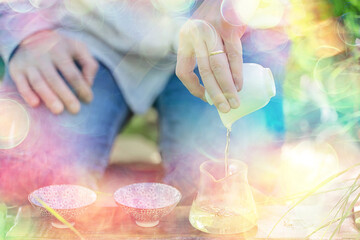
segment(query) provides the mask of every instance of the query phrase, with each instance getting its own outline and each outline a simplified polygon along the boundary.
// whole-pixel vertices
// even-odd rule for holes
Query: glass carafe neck
[[[244,163],[238,160],[229,159],[229,165],[228,167],[229,173],[226,177],[225,165],[224,160],[220,160],[210,161],[205,162],[200,166],[200,170],[202,177],[207,178],[211,181],[215,183],[218,183],[226,181],[230,181],[237,179],[237,181],[242,181],[247,182],[247,165]]]

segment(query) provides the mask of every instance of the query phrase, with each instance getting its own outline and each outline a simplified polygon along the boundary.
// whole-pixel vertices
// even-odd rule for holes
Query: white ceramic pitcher
[[[232,109],[227,113],[223,113],[218,110],[221,120],[226,128],[230,129],[233,123],[242,117],[255,111],[265,106],[269,103],[270,99],[276,95],[276,91],[274,79],[271,70],[262,66],[258,64],[252,63],[244,63],[243,66],[243,88],[238,94],[240,101],[240,106],[236,109]],[[206,91],[205,94],[206,99],[210,105],[214,105],[210,97]]]

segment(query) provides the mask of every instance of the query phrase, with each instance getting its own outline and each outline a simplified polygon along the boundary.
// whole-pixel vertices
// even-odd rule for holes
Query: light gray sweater
[[[189,12],[196,6],[195,1],[187,0],[181,1],[184,5],[171,6],[171,12],[167,1],[161,0],[39,0],[13,1],[9,3],[0,3],[0,52],[5,61],[8,62],[10,55],[22,40],[28,36],[42,30],[53,29],[86,43],[92,54],[110,68],[130,108],[136,113],[144,113],[152,104],[157,96],[164,88],[169,78],[174,72],[176,60],[177,43],[178,33],[182,25],[190,15]]]

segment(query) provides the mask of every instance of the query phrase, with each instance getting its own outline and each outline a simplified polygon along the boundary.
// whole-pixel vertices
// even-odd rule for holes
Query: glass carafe
[[[191,225],[201,231],[214,234],[234,234],[246,232],[250,230],[257,225],[257,215],[255,202],[247,179],[247,165],[241,161],[235,160],[229,160],[228,171],[228,176],[225,176],[225,165],[224,161],[207,161],[200,165],[200,182],[197,196],[192,205],[190,212],[189,218]]]

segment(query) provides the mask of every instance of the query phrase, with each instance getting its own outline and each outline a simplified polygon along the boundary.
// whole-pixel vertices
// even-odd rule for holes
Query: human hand
[[[15,83],[19,92],[24,99],[30,106],[35,107],[40,104],[40,100],[55,114],[59,114],[64,111],[65,106],[70,113],[77,114],[80,110],[80,104],[78,98],[89,103],[93,97],[91,86],[98,68],[98,64],[90,54],[85,45],[79,42],[61,35],[53,31],[43,31],[32,35],[24,40],[19,47],[10,61],[9,66],[10,75]],[[60,75],[59,72],[63,75],[64,79],[73,87],[78,96],[77,98]],[[81,66],[82,71],[77,67],[75,61]]]
[[[180,32],[179,45],[176,70],[176,74],[189,91],[195,96],[205,100],[205,89],[200,83],[198,78],[193,71],[197,62],[201,77],[204,85],[209,95],[217,108],[222,112],[228,112],[231,108],[236,109],[240,104],[237,92],[241,90],[242,86],[242,45],[240,39],[246,27],[233,26],[223,20],[220,9],[222,0],[205,0],[189,21],[185,23]]]

